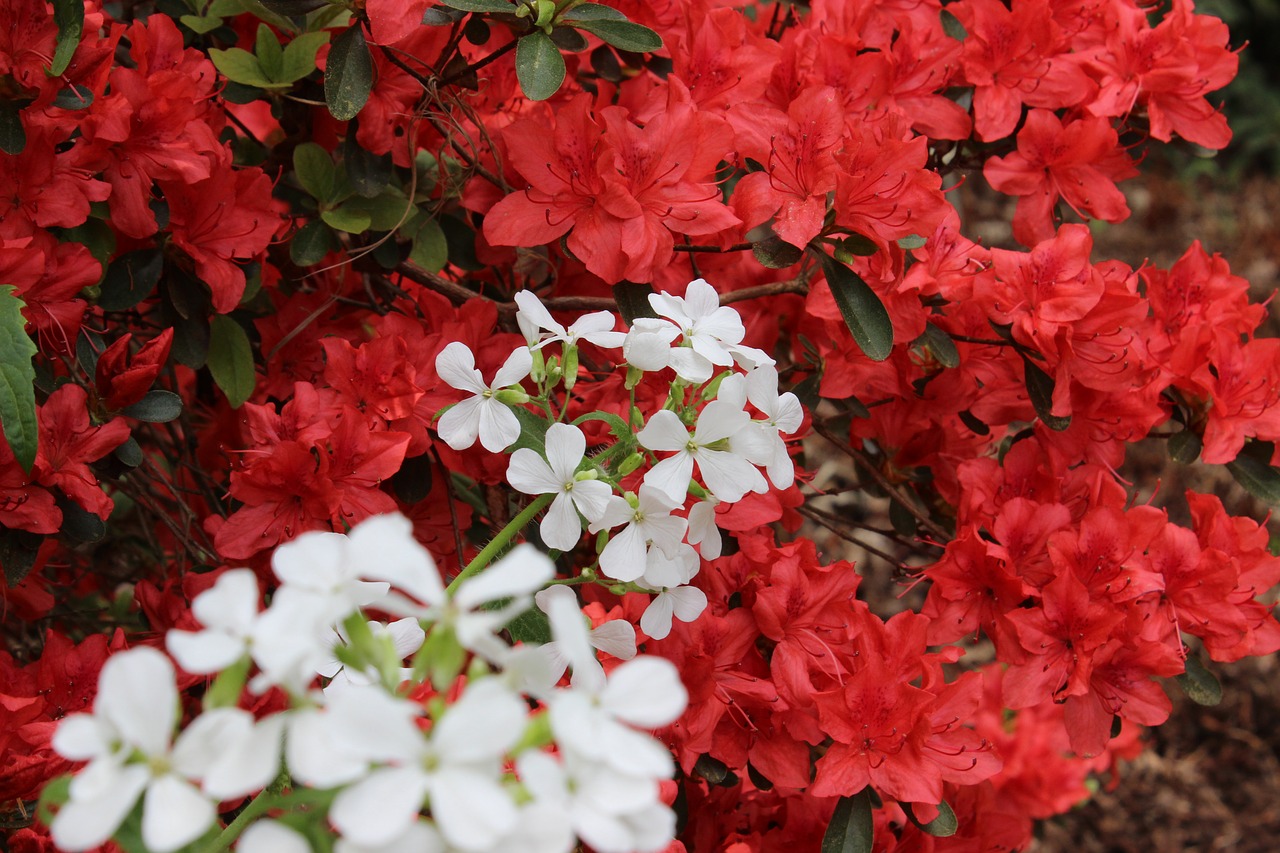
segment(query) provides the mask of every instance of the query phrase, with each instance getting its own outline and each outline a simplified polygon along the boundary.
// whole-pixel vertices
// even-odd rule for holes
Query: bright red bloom
[[[102,490],[96,477],[87,465],[102,458],[128,439],[131,428],[122,420],[117,418],[95,427],[90,421],[88,410],[88,396],[84,389],[70,383],[56,390],[39,410],[40,435],[36,469],[40,484],[50,488],[57,488],[83,508],[104,520],[110,515],[114,503]]]
[[[139,401],[152,386],[168,359],[173,337],[173,328],[167,328],[154,338],[147,341],[130,357],[129,348],[133,333],[127,333],[110,345],[99,357],[95,373],[98,396],[109,411],[116,411]]]

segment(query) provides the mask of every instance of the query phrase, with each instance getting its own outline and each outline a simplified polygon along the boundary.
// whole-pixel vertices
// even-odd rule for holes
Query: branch
[[[899,560],[864,541],[859,539],[826,519],[807,506],[802,505],[795,510],[815,523],[854,545],[865,550],[870,553],[878,556],[897,568],[901,568],[905,565]]]

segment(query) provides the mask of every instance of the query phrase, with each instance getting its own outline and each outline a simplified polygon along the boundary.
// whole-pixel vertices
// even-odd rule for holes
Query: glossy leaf
[[[660,36],[653,29],[628,21],[606,20],[575,20],[571,23],[574,27],[591,33],[612,46],[621,50],[637,53],[651,53],[662,49],[663,43]]]
[[[34,389],[35,371],[32,360],[37,351],[37,347],[25,330],[26,321],[20,310],[26,306],[13,285],[0,285],[0,424],[16,460],[26,472],[30,472],[36,459],[38,444],[37,414]]]
[[[1194,655],[1188,655],[1185,662],[1185,672],[1175,677],[1177,682],[1187,696],[1194,702],[1203,706],[1213,706],[1219,704],[1223,697],[1222,687],[1215,675]]]
[[[865,354],[874,361],[884,361],[891,354],[893,346],[893,327],[886,308],[878,296],[857,273],[824,254],[822,259],[828,285],[839,309],[856,343]]]
[[[122,410],[123,415],[141,421],[153,423],[166,423],[174,420],[181,415],[183,406],[181,397],[173,392],[156,389],[148,392],[140,401],[129,406]]]
[[[530,100],[538,101],[548,99],[558,91],[566,76],[566,67],[559,49],[545,32],[535,31],[519,39],[516,52],[516,70],[521,89]]]
[[[517,8],[504,0],[438,0],[441,4],[457,10],[468,12],[514,14]]]
[[[57,29],[54,54],[51,61],[49,72],[51,76],[60,76],[66,71],[80,41],[84,23],[84,5],[82,0],[52,0],[54,9],[54,19]]]
[[[207,365],[216,383],[222,390],[232,408],[239,408],[253,393],[256,383],[252,346],[242,326],[230,317],[223,315],[217,315],[211,318],[209,350],[207,360]]]
[[[1249,443],[1232,462],[1226,466],[1236,481],[1255,497],[1269,504],[1280,506],[1280,470],[1269,464],[1272,455],[1270,442],[1254,442]]]
[[[1071,421],[1070,416],[1062,417],[1053,415],[1051,411],[1055,384],[1054,379],[1025,356],[1023,356],[1025,382],[1029,397],[1037,415],[1044,424],[1055,431],[1061,431],[1067,429]]]
[[[829,823],[821,845],[821,853],[870,853],[873,848],[873,826],[870,788],[865,788],[857,794],[841,798]]]
[[[958,820],[954,811],[945,800],[938,804],[939,815],[932,820],[923,823],[915,816],[909,803],[901,804],[909,820],[926,834],[936,837],[951,837],[958,831]]]
[[[355,117],[367,102],[373,84],[373,62],[364,33],[359,25],[353,25],[335,39],[327,59],[324,84],[326,104],[335,119],[346,121]]]
[[[0,152],[14,156],[21,154],[26,144],[25,130],[22,124],[20,116],[21,109],[15,104],[7,102],[0,102]]]

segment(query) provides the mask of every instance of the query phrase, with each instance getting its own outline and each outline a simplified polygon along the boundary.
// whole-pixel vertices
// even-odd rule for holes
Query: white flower
[[[754,420],[753,424],[764,438],[764,451],[752,461],[765,467],[770,479],[777,488],[784,489],[790,487],[794,481],[794,466],[781,435],[791,435],[799,429],[803,419],[803,407],[795,394],[789,392],[779,395],[778,390],[778,375],[775,367],[766,364],[747,374],[746,385],[748,399],[765,416],[765,420]]]
[[[637,318],[626,335],[623,345],[624,360],[630,365],[643,371],[654,372],[662,370],[671,364],[671,344],[680,334],[680,330],[672,323],[656,318]]]
[[[166,635],[166,646],[181,667],[190,674],[206,674],[218,672],[230,666],[247,653],[259,612],[259,585],[255,574],[250,569],[237,569],[222,573],[213,585],[193,599],[191,612],[206,629],[195,633],[172,628]]]
[[[740,317],[734,309],[720,305],[718,292],[702,278],[690,282],[683,298],[665,293],[649,295],[650,304],[657,313],[675,323],[683,337],[682,345],[669,352],[669,363],[681,378],[694,383],[703,383],[711,377],[713,365],[730,366],[736,361],[749,369],[762,364],[774,364],[773,359],[759,349],[741,345],[745,330]]]
[[[179,710],[174,668],[162,653],[146,646],[112,655],[102,668],[93,714],[76,714],[63,719],[53,737],[52,746],[65,759],[91,761],[71,782],[68,802],[61,807],[50,828],[55,845],[66,851],[86,851],[110,839],[141,796],[143,800],[142,838],[148,849],[160,853],[176,850],[201,836],[216,818],[216,807],[190,780],[204,774],[211,736],[228,716],[215,711],[205,715],[206,724],[189,728],[171,749],[171,738]]]
[[[539,647],[551,663],[551,684],[557,683],[567,667],[573,666],[573,685],[597,691],[604,683],[605,674],[592,649],[598,649],[621,659],[628,660],[636,655],[635,631],[631,624],[622,620],[611,620],[589,631],[576,594],[566,586],[556,585],[541,591],[535,597],[537,604],[548,616],[554,640]]]
[[[425,632],[415,617],[406,617],[389,624],[373,621],[367,622],[374,637],[388,637],[393,645],[398,659],[402,661],[418,650],[425,640]],[[335,651],[332,657],[316,670],[318,674],[331,680],[324,688],[325,696],[331,696],[335,693],[353,686],[367,686],[378,682],[378,673],[374,667],[362,672],[354,671],[338,660]],[[349,641],[340,626],[332,636],[332,649]],[[401,680],[408,678],[412,671],[408,668],[401,668]]]
[[[640,627],[650,638],[660,640],[669,635],[673,617],[687,623],[696,620],[706,608],[707,600],[705,593],[696,587],[688,586],[679,586],[662,589],[650,603],[641,619]]]
[[[501,452],[520,436],[520,425],[516,415],[495,396],[501,389],[519,384],[532,370],[531,350],[523,346],[513,351],[495,375],[492,384],[486,385],[479,370],[475,366],[474,355],[465,344],[455,341],[444,348],[436,358],[437,373],[451,387],[469,392],[473,395],[453,406],[441,416],[438,425],[438,433],[452,449],[461,450],[472,446],[478,436],[483,447],[491,452]]]
[[[662,460],[645,475],[644,482],[662,491],[673,501],[683,504],[695,462],[709,491],[722,501],[737,502],[748,492],[765,492],[768,487],[763,475],[747,459],[725,446],[731,437],[750,425],[750,418],[742,408],[726,400],[717,400],[708,404],[700,414],[692,437],[675,412],[664,410],[657,412],[637,435],[638,442],[647,449],[657,451],[675,451],[675,455]]]
[[[580,339],[604,348],[616,348],[622,346],[625,334],[613,331],[616,320],[612,312],[600,311],[584,315],[570,325],[567,329],[552,318],[551,314],[532,291],[523,290],[516,293],[514,298],[519,307],[516,317],[522,332],[531,347],[539,347],[558,341],[568,346],[576,346]],[[551,333],[549,337],[539,342],[538,330],[544,330]]]
[[[452,623],[459,641],[465,648],[482,655],[494,663],[501,663],[510,653],[510,646],[495,635],[517,615],[531,607],[533,593],[543,588],[555,575],[555,568],[549,557],[525,542],[517,546],[500,560],[460,584],[443,619]],[[506,605],[499,609],[485,609],[485,605],[506,600]]]
[[[262,819],[250,825],[241,836],[236,846],[237,853],[312,853],[311,845],[303,835],[285,824],[271,819]]]
[[[606,765],[625,775],[658,779],[669,778],[673,770],[672,756],[669,750],[649,735],[637,730],[659,728],[676,720],[687,705],[688,695],[671,661],[645,655],[624,663],[612,671],[605,686],[596,692],[577,688],[559,691],[549,700],[552,731],[561,750],[571,752],[589,761]]]
[[[715,522],[716,513],[715,508],[720,502],[713,495],[709,495],[706,500],[700,501],[690,508],[688,515],[688,543],[692,545],[700,545],[699,551],[704,559],[713,560],[720,556],[722,549],[722,542],[719,530]]]
[[[543,540],[548,546],[563,551],[571,550],[581,538],[582,525],[578,515],[579,510],[590,522],[603,516],[607,500],[612,493],[609,484],[593,479],[576,479],[577,470],[584,457],[586,446],[584,435],[578,427],[557,422],[551,425],[546,434],[546,462],[534,449],[522,448],[512,453],[506,477],[513,487],[526,494],[555,494],[554,499],[543,518],[540,527]]]
[[[334,801],[329,813],[330,821],[350,842],[368,847],[386,845],[409,830],[429,796],[433,815],[446,842],[466,850],[488,850],[501,837],[515,828],[518,812],[509,794],[499,783],[504,755],[516,743],[527,724],[528,706],[497,679],[485,679],[473,682],[425,736],[413,722],[421,708],[372,689],[353,702],[335,703],[330,713],[346,724],[337,727],[343,738],[372,762],[390,762],[342,791]]]
[[[604,513],[590,528],[592,532],[613,528],[620,524],[627,524],[620,532],[612,533],[600,557],[600,570],[610,577],[625,582],[634,580],[644,573],[647,554],[651,546],[659,548],[669,555],[674,554],[684,536],[687,523],[684,519],[670,514],[679,504],[653,485],[641,485],[635,506],[622,497],[611,496]]]

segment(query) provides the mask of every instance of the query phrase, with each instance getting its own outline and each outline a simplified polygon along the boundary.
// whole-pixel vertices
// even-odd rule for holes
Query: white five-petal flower
[[[719,399],[708,404],[700,414],[692,436],[674,412],[667,410],[656,412],[637,436],[639,443],[647,449],[657,451],[674,451],[675,455],[662,460],[645,475],[644,482],[662,491],[673,501],[683,503],[696,464],[709,491],[722,501],[736,502],[749,492],[765,492],[768,487],[764,477],[750,461],[730,448],[717,445],[750,426],[750,418],[740,405]]]
[[[549,428],[546,435],[546,461],[533,449],[522,448],[512,453],[507,474],[508,483],[525,494],[555,494],[554,499],[543,518],[540,527],[543,540],[548,546],[563,551],[571,550],[581,538],[582,528],[579,512],[591,523],[604,515],[607,500],[613,492],[608,484],[594,479],[577,479],[577,470],[583,460],[586,447],[585,438],[579,427],[557,423]]]
[[[531,347],[541,347],[553,342],[560,342],[568,346],[575,346],[581,340],[606,348],[616,348],[622,346],[625,333],[613,331],[616,320],[614,313],[607,311],[593,312],[582,316],[567,328],[555,320],[533,291],[524,290],[516,293],[514,298],[519,307],[516,317],[521,330]],[[550,332],[549,336],[539,341],[540,331]]]
[[[491,384],[486,385],[480,372],[475,365],[474,355],[465,344],[455,341],[446,346],[437,356],[436,367],[439,376],[451,387],[468,392],[472,395],[453,406],[441,416],[438,425],[439,434],[453,450],[470,448],[478,437],[483,447],[491,452],[500,453],[520,436],[520,424],[514,413],[497,398],[498,391],[519,384],[531,371],[533,362],[530,350],[523,346],[513,351],[501,368],[497,371]]]
[[[620,531],[611,534],[609,541],[600,555],[600,568],[603,573],[620,581],[633,581],[645,572],[646,558],[650,547],[657,547],[670,556],[674,555],[684,536],[687,524],[685,519],[670,514],[679,504],[662,491],[648,484],[641,486],[634,506],[622,497],[612,496],[604,513],[590,528],[592,532],[613,528],[621,524],[627,525]]]

